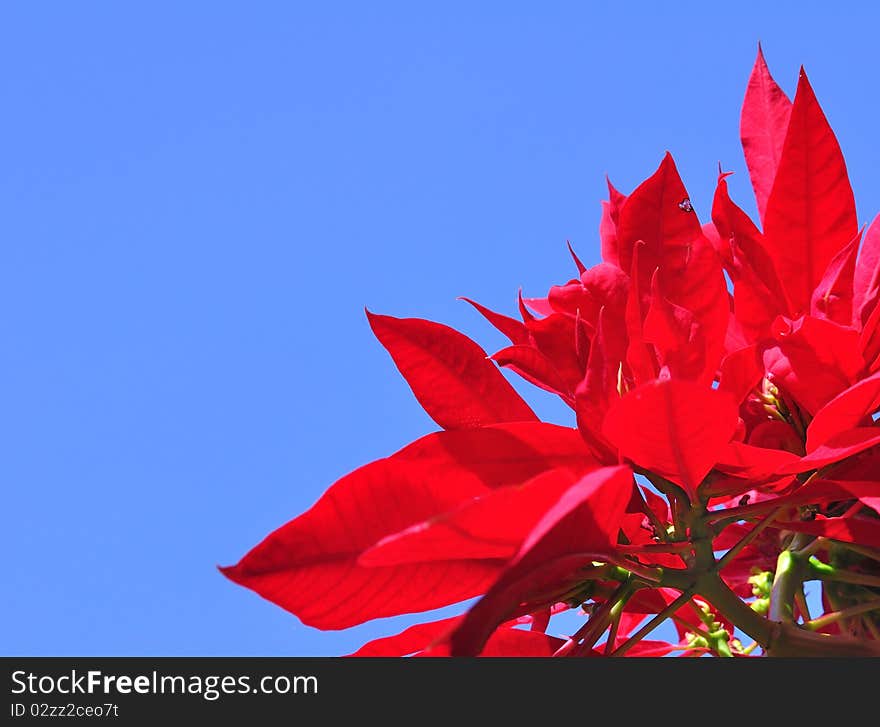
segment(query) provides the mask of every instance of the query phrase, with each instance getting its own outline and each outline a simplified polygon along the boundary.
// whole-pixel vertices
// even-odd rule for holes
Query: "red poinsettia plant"
[[[441,429],[340,479],[306,512],[279,528],[223,573],[319,629],[342,629],[374,619],[474,600],[463,615],[418,625],[364,645],[356,655],[612,656],[685,655],[880,656],[880,350],[880,218],[860,228],[843,154],[802,69],[793,103],[773,80],[759,50],[741,109],[741,137],[761,226],[730,199],[725,172],[720,172],[709,221],[701,225],[670,155],[628,196],[610,186],[599,228],[602,262],[587,269],[572,251],[578,275],[541,298],[520,299],[518,319],[469,302],[511,342],[491,357],[469,337],[436,322],[368,314],[370,325],[423,407]],[[574,413],[571,428],[541,421],[500,372],[501,366],[562,399]],[[551,625],[554,615],[575,609],[583,620],[561,637]],[[667,619],[672,641],[648,638]],[[808,604],[804,586],[813,581],[822,597]]]

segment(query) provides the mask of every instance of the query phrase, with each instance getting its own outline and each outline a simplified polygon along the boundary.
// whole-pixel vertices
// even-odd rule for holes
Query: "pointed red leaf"
[[[582,474],[595,468],[597,463],[576,429],[542,422],[523,422],[497,425],[476,430],[463,430],[435,433],[421,438],[391,456],[395,459],[420,462],[431,467],[436,478],[461,477],[461,471],[470,473],[486,486],[494,488],[523,483],[539,473],[555,468],[568,468]]]
[[[605,419],[603,433],[620,451],[621,456],[680,485],[692,496],[703,479],[725,453],[738,422],[737,408],[730,394],[703,385],[685,381],[663,380],[641,386],[629,392],[611,407]]]
[[[516,345],[529,343],[529,335],[528,330],[522,322],[518,320],[493,311],[470,299],[462,296],[460,299],[465,301],[475,308],[490,323],[510,340],[512,344]]]
[[[791,113],[792,103],[772,77],[766,64],[762,51],[759,45],[758,54],[748,84],[741,113],[740,130],[743,149],[756,198],[760,218],[764,218],[767,203],[782,155],[783,145]]]
[[[853,240],[836,254],[829,264],[821,281],[814,291],[811,303],[811,315],[818,318],[824,318],[849,327],[853,318],[853,278],[861,234],[861,230]]]
[[[788,530],[816,535],[843,542],[856,543],[860,545],[875,548],[880,547],[880,520],[875,518],[859,517],[841,517],[821,518],[809,521],[782,521],[774,523],[773,527]]]
[[[855,204],[843,156],[837,141],[817,101],[806,75],[802,69],[779,167],[767,205],[764,223],[766,245],[775,262],[793,316],[808,312],[812,295],[832,259],[854,238],[858,231]]]
[[[565,467],[580,473],[597,467],[577,430],[543,423],[514,423],[481,429],[440,432],[423,437],[390,457],[362,467],[334,483],[310,510],[270,534],[235,566],[222,569],[227,576],[298,616],[304,623],[324,629],[345,628],[373,618],[431,609],[481,594],[497,574],[503,560],[443,561],[368,569],[357,562],[361,554],[383,538],[459,506],[494,489],[521,483],[550,468]]]
[[[712,217],[720,236],[727,242],[729,250],[725,251],[730,263],[726,263],[734,284],[734,293],[737,300],[737,318],[758,336],[763,332],[776,315],[787,312],[785,297],[772,260],[766,249],[763,236],[745,212],[730,199],[726,178],[727,174],[720,174],[713,202]],[[746,303],[751,300],[760,301],[753,306]]]
[[[561,594],[578,582],[578,569],[614,549],[620,521],[632,494],[632,474],[628,467],[609,467],[594,471],[570,487],[537,524],[521,547],[517,555],[481,600],[476,603],[451,635],[452,655],[468,655],[478,653],[493,630],[522,604],[533,599],[543,599],[545,603],[559,600],[546,594]]]
[[[688,195],[679,175],[671,155],[667,153],[655,173],[633,191],[621,208],[618,232],[622,269],[628,272],[632,267],[633,248],[637,241],[642,241],[645,246],[640,252],[649,271],[647,279],[642,281],[647,289],[653,270],[664,262],[674,263],[672,267],[678,267],[689,258],[691,242],[703,236],[701,226],[689,202]]]
[[[510,558],[516,553],[525,538],[541,517],[578,478],[578,473],[568,469],[554,469],[540,474],[522,484],[492,490],[483,495],[467,501],[457,508],[431,518],[385,538],[361,555],[359,564],[369,566],[396,565],[408,563],[458,559]]]
[[[598,435],[601,428],[601,423],[610,404],[619,397],[621,371],[626,353],[626,344],[625,331],[619,326],[609,325],[609,315],[603,306],[599,315],[597,329],[591,346],[587,369],[583,382],[578,386],[576,393],[578,422],[581,427],[585,426]]]
[[[626,304],[629,292],[630,280],[628,274],[616,267],[607,263],[600,263],[585,271],[581,276],[581,283],[600,307],[604,307],[614,315],[622,317]]]
[[[859,336],[859,351],[869,373],[877,372],[880,368],[880,305],[875,305],[864,323],[864,327]]]
[[[719,471],[753,481],[767,479],[779,472],[781,468],[791,465],[799,461],[799,457],[787,451],[753,446],[739,442],[730,442],[716,466]]]
[[[760,382],[765,372],[756,346],[750,346],[735,351],[727,355],[722,362],[719,389],[730,394],[737,405],[741,404],[749,394]]]
[[[860,327],[871,313],[876,305],[880,290],[880,214],[878,214],[869,227],[864,237],[854,274],[853,322]]]
[[[449,618],[413,625],[394,635],[373,640],[365,644],[348,656],[355,657],[403,657],[429,648],[433,643],[438,642],[461,620],[462,615]]]
[[[570,253],[576,266],[579,276],[586,272],[586,267],[576,254],[570,242],[571,241],[566,241],[567,246]]]
[[[853,456],[880,444],[880,427],[859,427],[833,436],[817,447],[806,456],[793,463],[780,467],[779,474],[795,474],[821,468]]]
[[[533,658],[550,657],[566,642],[562,639],[548,635],[539,631],[526,630],[502,627],[496,630],[489,638],[479,655],[481,657],[528,657]]]
[[[389,353],[421,405],[436,423],[445,429],[469,428],[504,422],[537,420],[536,416],[477,344],[461,333],[441,324],[414,318],[402,319],[368,313],[369,323],[374,333]]]
[[[505,625],[498,628],[493,632],[477,656],[485,658],[512,657],[551,657],[565,643],[563,639],[551,636],[541,632],[514,628]],[[450,657],[450,650],[448,642],[442,642],[426,650],[413,655],[417,657]]]
[[[706,344],[699,325],[690,311],[674,304],[663,295],[658,269],[651,280],[651,295],[649,308],[643,324],[643,333],[645,341],[654,345],[661,366],[665,366],[672,377],[710,382],[714,376],[714,367],[709,368],[706,364]]]
[[[493,581],[501,561],[440,562],[374,569],[357,565],[358,555],[382,537],[458,505],[462,501],[487,491],[474,477],[444,480],[432,476],[431,467],[421,463],[384,459],[365,466],[336,482],[309,511],[278,529],[250,551],[237,565],[221,569],[226,576],[298,616],[305,624],[323,629],[341,629],[375,618],[436,608],[478,595]]]
[[[691,313],[701,329],[706,353],[706,368],[714,375],[722,355],[730,311],[720,258],[711,244],[703,235],[701,226],[671,156],[667,153],[657,171],[628,197],[621,211],[618,231],[621,253],[621,267],[631,272],[631,296],[638,295],[638,321],[644,320],[650,296],[652,276],[659,267],[666,298],[673,304]],[[637,381],[642,379],[641,370],[649,368],[639,347],[636,318],[636,306],[632,302],[628,307],[627,320],[634,359],[630,359]]]
[[[573,392],[583,378],[585,362],[579,354],[577,344],[577,325],[584,325],[568,315],[554,313],[541,319],[535,318],[526,322],[534,346],[550,360],[566,385],[566,392]]]
[[[650,381],[656,378],[659,370],[654,349],[645,341],[643,326],[644,317],[642,301],[642,293],[640,280],[643,276],[642,271],[642,252],[645,247],[643,243],[639,242],[634,246],[630,279],[631,283],[625,311],[626,336],[627,342],[626,361],[631,371],[636,385]]]
[[[812,415],[838,394],[851,386],[857,379],[865,364],[859,350],[859,334],[854,330],[828,320],[805,316],[797,320],[790,320],[780,316],[770,328],[777,344],[768,346],[763,353],[764,368],[781,388],[796,400],[799,405]]]
[[[609,192],[609,200],[601,202],[602,210],[599,231],[602,257],[603,261],[618,267],[622,266],[617,233],[617,226],[619,221],[620,211],[627,197],[613,187],[610,181],[606,179]]]
[[[547,391],[560,395],[568,403],[572,403],[574,399],[568,384],[562,377],[548,357],[535,348],[529,345],[518,345],[507,347],[492,355],[491,359],[499,365],[510,369],[534,385]]]
[[[807,430],[807,452],[811,452],[837,434],[862,425],[866,419],[880,408],[880,371],[837,395],[816,413]]]
[[[791,493],[783,497],[777,498],[772,501],[773,507],[785,504],[799,505],[804,504],[817,504],[821,505],[853,499],[857,499],[869,505],[876,498],[880,495],[880,481],[857,481],[812,479]]]

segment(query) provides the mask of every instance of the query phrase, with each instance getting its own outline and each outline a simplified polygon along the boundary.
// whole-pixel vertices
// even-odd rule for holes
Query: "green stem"
[[[636,589],[633,583],[629,580],[620,585],[611,597],[596,610],[589,620],[589,627],[582,637],[582,643],[573,650],[572,654],[591,649],[599,639],[608,626],[615,614],[615,608],[619,606],[618,613],[629,598]]]
[[[605,655],[609,656],[614,647],[620,623],[620,620],[628,595],[627,598],[622,598],[615,603],[611,610],[610,618],[611,620],[611,625],[605,648]]]
[[[809,572],[815,578],[825,581],[832,581],[874,587],[880,587],[880,577],[839,569],[824,563],[814,556],[811,556],[808,562]]]
[[[795,597],[802,585],[806,572],[804,559],[800,557],[796,551],[804,545],[803,538],[796,536],[788,548],[780,552],[778,559],[771,591],[768,618],[773,621],[790,623],[794,622],[793,610]]]
[[[767,655],[785,657],[804,656],[849,657],[880,657],[880,642],[860,640],[811,632],[793,624],[772,621],[757,614],[715,574],[706,574],[697,581],[696,592],[710,602],[714,607],[737,627],[760,644]]]
[[[811,631],[817,631],[836,621],[876,610],[880,610],[880,599],[865,602],[837,611],[832,612],[812,620],[805,624],[805,627]]]
[[[691,591],[686,591],[668,605],[624,643],[610,654],[612,656],[622,656],[652,631],[664,621],[686,604],[692,596]]]

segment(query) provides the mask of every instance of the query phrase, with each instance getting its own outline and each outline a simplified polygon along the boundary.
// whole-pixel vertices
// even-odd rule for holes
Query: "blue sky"
[[[366,325],[363,308],[399,316],[421,316],[453,325],[494,351],[503,341],[456,296],[465,295],[512,314],[518,287],[535,296],[572,275],[566,238],[588,264],[598,261],[597,229],[605,175],[628,192],[672,151],[701,219],[707,219],[718,161],[732,171],[731,194],[750,211],[754,209],[738,139],[738,112],[759,39],[778,82],[791,94],[802,63],[844,148],[862,222],[880,210],[876,37],[880,12],[863,4],[793,3],[668,3],[162,3],[7,3],[0,12],[1,155],[0,160],[0,336],[0,480],[6,500],[0,542],[7,556],[0,610],[0,650],[6,654],[328,655],[348,653],[370,638],[397,631],[413,618],[390,619],[343,632],[319,632],[219,575],[214,566],[233,563],[265,534],[306,509],[337,477],[434,429]],[[537,410],[555,422],[568,416],[543,393],[528,393]]]

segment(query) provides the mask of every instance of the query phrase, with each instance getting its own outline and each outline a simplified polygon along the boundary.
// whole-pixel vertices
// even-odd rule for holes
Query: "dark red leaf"
[[[412,318],[402,319],[367,312],[372,331],[388,351],[421,405],[436,423],[445,429],[469,428],[504,422],[538,420],[535,415],[478,345],[466,336],[446,326],[426,320]]]
[[[550,359],[531,345],[516,345],[507,347],[492,355],[491,359],[500,366],[508,368],[538,387],[561,396],[568,404],[573,404],[574,398],[568,384],[563,378]]]
[[[621,456],[680,485],[693,497],[702,480],[726,452],[738,421],[737,408],[730,394],[697,383],[673,380],[663,380],[641,386],[628,393],[613,405],[606,417],[602,432],[620,451]]]
[[[529,335],[528,330],[522,322],[516,319],[497,313],[466,297],[459,298],[465,301],[475,308],[482,315],[498,330],[506,336],[514,345],[525,344],[529,344]]]
[[[856,236],[858,229],[854,199],[840,147],[818,103],[805,73],[802,69],[777,174],[767,203],[764,225],[766,246],[775,263],[793,317],[808,311],[813,292],[820,282],[831,260]]]
[[[755,389],[762,379],[764,371],[756,346],[750,346],[735,351],[727,355],[722,362],[719,389],[730,394],[737,405],[741,404],[749,394]]]
[[[793,321],[780,316],[773,324],[772,331],[777,345],[768,345],[763,354],[764,366],[781,388],[792,396],[802,408],[813,414],[838,394],[851,386],[857,379],[864,365],[859,349],[859,334],[853,329],[836,324],[832,321],[805,316]]]
[[[406,563],[459,559],[509,558],[515,555],[525,538],[541,517],[580,476],[577,472],[566,468],[549,470],[536,476],[522,484],[495,489],[465,502],[455,509],[432,517],[397,533],[384,538],[360,556],[359,564],[369,566],[398,565]]]
[[[829,264],[822,279],[813,294],[811,302],[811,315],[818,318],[825,318],[845,326],[850,326],[853,318],[853,277],[861,234],[861,230],[853,240],[836,254]]]
[[[440,561],[369,569],[357,563],[361,554],[383,538],[458,507],[497,488],[523,483],[545,470],[561,467],[584,473],[597,466],[576,430],[543,423],[515,423],[479,429],[435,433],[422,438],[391,456],[362,467],[334,483],[310,510],[270,534],[235,566],[222,569],[226,576],[297,615],[304,623],[324,629],[345,628],[373,618],[430,609],[469,598],[483,592],[497,574],[503,560]]]
[[[471,655],[479,652],[493,630],[522,604],[537,599],[550,604],[578,581],[578,569],[615,548],[619,524],[632,493],[632,472],[627,467],[610,467],[594,471],[570,487],[536,525],[512,561],[482,599],[476,603],[451,635],[452,655]]]
[[[780,474],[795,474],[821,468],[833,463],[839,462],[873,447],[880,443],[880,427],[860,427],[833,436],[817,447],[806,456],[797,461],[779,468]]]
[[[865,422],[880,406],[880,372],[862,380],[839,394],[818,411],[809,426],[807,432],[806,452],[811,452],[837,434],[871,422]]]
[[[779,165],[792,107],[791,102],[772,77],[766,64],[762,51],[759,45],[758,54],[748,84],[741,113],[740,128],[742,144],[757,203],[759,214],[763,220],[767,203]]]
[[[821,518],[808,521],[781,521],[773,524],[774,528],[782,529],[822,536],[835,540],[852,543],[875,548],[880,547],[880,519],[861,517],[843,517]]]
[[[414,625],[397,634],[373,640],[365,644],[349,656],[354,657],[395,657],[406,656],[430,648],[434,643],[439,641],[462,619],[461,615],[450,618]]]
[[[853,321],[859,328],[875,308],[880,292],[880,215],[876,215],[866,233],[859,254],[854,275]]]

